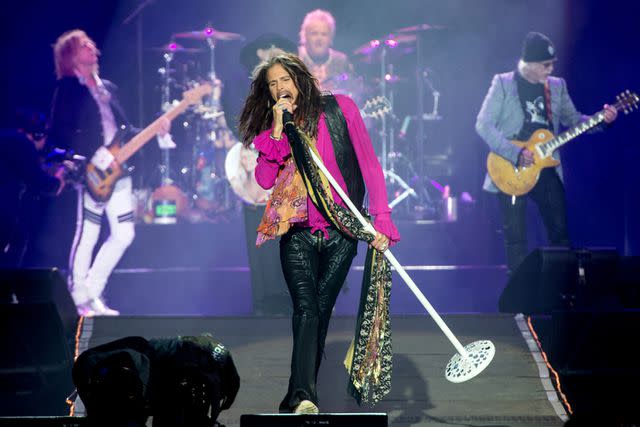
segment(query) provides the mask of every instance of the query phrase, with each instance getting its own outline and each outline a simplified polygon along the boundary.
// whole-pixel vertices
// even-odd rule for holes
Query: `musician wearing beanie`
[[[531,167],[534,163],[534,155],[531,150],[515,145],[511,141],[528,141],[537,130],[544,129],[557,135],[562,127],[569,128],[590,118],[577,110],[570,96],[564,79],[552,76],[557,56],[556,48],[548,37],[538,32],[530,32],[525,37],[516,70],[495,75],[477,117],[476,130],[492,152],[511,163],[512,167]],[[566,219],[565,192],[562,180],[562,169],[560,163],[555,167],[543,168],[536,184],[528,193],[520,195],[509,194],[499,189],[489,173],[485,177],[484,189],[497,195],[503,218],[505,245],[508,273],[512,274],[528,253],[526,221],[526,206],[529,199],[535,202],[541,214],[551,246],[570,246]],[[610,123],[616,119],[617,113],[616,108],[604,105],[604,123]],[[560,160],[560,153],[556,150],[553,154],[553,159]]]

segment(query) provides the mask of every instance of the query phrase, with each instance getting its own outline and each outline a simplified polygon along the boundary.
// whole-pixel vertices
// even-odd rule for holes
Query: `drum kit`
[[[208,221],[216,222],[233,214],[243,202],[255,205],[265,205],[270,193],[258,186],[253,175],[258,154],[251,148],[246,148],[235,138],[228,125],[220,102],[223,85],[216,72],[216,44],[244,40],[242,34],[220,31],[210,26],[201,30],[175,33],[167,44],[152,49],[162,55],[163,65],[159,69],[162,112],[169,110],[184,91],[203,82],[211,84],[214,93],[201,105],[191,107],[177,127],[174,123],[172,133],[184,133],[184,138],[191,143],[161,149],[162,155],[159,166],[160,184],[144,202],[143,217],[144,222],[171,223],[179,218],[194,222]],[[367,123],[389,187],[390,206],[394,207],[404,201],[414,200],[412,205],[431,203],[428,193],[414,177],[425,175],[422,165],[405,164],[411,159],[422,159],[419,142],[417,153],[403,153],[396,150],[397,126],[402,136],[410,122],[417,118],[418,141],[424,140],[424,120],[441,120],[438,110],[439,93],[422,73],[416,73],[419,94],[427,87],[433,97],[433,112],[424,112],[423,97],[419,96],[416,114],[405,117],[401,127],[393,111],[396,84],[410,80],[395,74],[393,59],[399,56],[416,55],[418,59],[417,66],[421,70],[420,41],[425,33],[443,28],[424,24],[401,28],[392,33],[367,42],[353,51],[354,62],[377,68],[377,72],[367,77],[343,74],[333,77],[329,82],[332,92],[350,94],[363,111],[363,117],[375,117]],[[378,104],[382,98],[384,108],[372,113],[364,113],[367,108]],[[206,53],[208,58],[205,76],[200,68]],[[173,209],[166,209],[167,204],[174,205]],[[198,46],[189,48],[189,42]],[[167,217],[166,212],[174,213]],[[402,165],[398,171],[399,161]]]
[[[158,70],[161,80],[161,111],[168,111],[184,91],[204,82],[209,83],[213,88],[212,94],[200,105],[192,107],[185,115],[178,128],[174,127],[171,133],[177,133],[190,143],[161,148],[162,156],[159,166],[160,184],[153,192],[148,200],[143,202],[145,206],[144,222],[173,223],[179,218],[194,222],[216,221],[234,211],[239,201],[230,192],[237,184],[236,172],[243,164],[238,153],[246,151],[254,155],[254,163],[257,155],[242,147],[229,128],[220,102],[223,85],[216,73],[216,47],[218,43],[244,40],[242,34],[220,31],[210,26],[201,30],[175,33],[168,44],[151,49],[162,54],[164,64]],[[208,68],[204,77],[199,67],[202,56],[208,52]],[[267,196],[255,194],[256,200],[245,200],[251,203],[263,203]],[[203,44],[199,47],[183,47],[185,40]],[[237,160],[236,164],[231,163],[228,154],[232,152]],[[174,209],[168,210],[166,204],[174,204]],[[163,213],[171,212],[170,218]]]

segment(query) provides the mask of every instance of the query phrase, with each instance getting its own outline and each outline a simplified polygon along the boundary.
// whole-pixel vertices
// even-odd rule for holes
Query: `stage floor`
[[[320,412],[385,412],[389,414],[389,425],[395,427],[411,427],[456,425],[473,426],[555,427],[562,426],[565,413],[549,380],[546,368],[532,340],[527,338],[528,330],[522,321],[510,315],[490,314],[471,315],[445,315],[444,319],[463,345],[482,339],[490,339],[496,347],[496,355],[490,366],[476,378],[461,384],[450,383],[444,377],[444,367],[456,351],[429,316],[396,316],[392,318],[394,359],[392,392],[375,407],[359,407],[347,393],[347,375],[342,362],[354,332],[355,318],[336,316],[332,321],[318,383]],[[220,414],[219,421],[228,427],[239,427],[240,414],[274,413],[287,388],[291,347],[290,318],[209,317],[120,317],[115,318],[85,318],[83,324],[80,343],[81,349],[95,346],[124,336],[137,335],[148,338],[181,335],[195,335],[205,332],[211,333],[230,348],[241,379],[241,387],[233,408]]]

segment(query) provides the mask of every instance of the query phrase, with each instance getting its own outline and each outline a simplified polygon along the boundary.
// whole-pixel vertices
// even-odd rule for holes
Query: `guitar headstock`
[[[387,114],[391,113],[392,109],[391,103],[386,97],[382,96],[377,96],[366,101],[360,110],[361,116],[364,118],[373,118],[377,119],[382,117]]]
[[[196,104],[200,103],[203,96],[212,94],[213,88],[210,83],[203,83],[188,90],[183,93],[183,98],[189,105]]]
[[[618,111],[622,111],[627,114],[638,108],[638,103],[640,103],[640,97],[635,93],[628,90],[620,93],[616,98],[617,102],[614,106]]]

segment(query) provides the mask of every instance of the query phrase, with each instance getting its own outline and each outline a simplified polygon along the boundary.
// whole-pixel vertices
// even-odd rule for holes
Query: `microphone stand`
[[[495,354],[495,346],[490,340],[481,340],[473,342],[464,347],[449,328],[444,321],[388,248],[384,251],[384,255],[414,294],[418,300],[431,316],[454,347],[459,352],[452,357],[447,365],[445,372],[446,379],[455,383],[464,382],[476,376],[490,364]],[[376,231],[372,224],[366,220],[324,165],[322,161],[313,151],[303,146],[317,166],[322,172],[345,203],[367,232],[376,235]],[[286,112],[283,115],[284,129],[290,144],[303,144],[294,123],[292,113]]]

